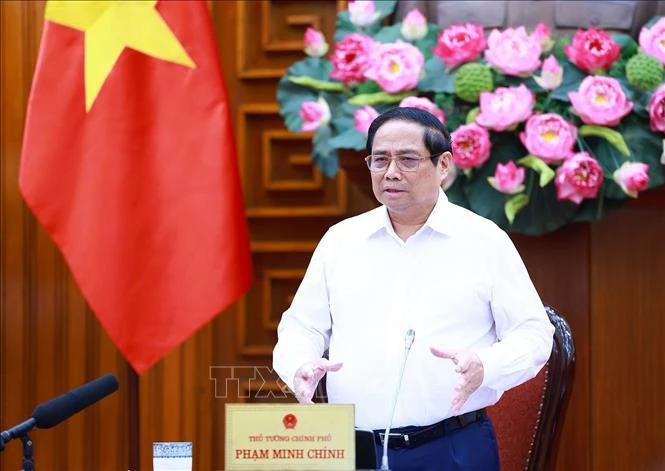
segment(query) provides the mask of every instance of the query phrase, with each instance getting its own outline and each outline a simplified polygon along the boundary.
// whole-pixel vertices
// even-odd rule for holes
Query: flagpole
[[[139,379],[137,374],[128,362],[127,364],[128,372],[127,380],[128,390],[128,412],[129,416],[128,425],[128,441],[129,463],[128,469],[131,471],[139,471],[140,467],[140,435],[139,384]]]

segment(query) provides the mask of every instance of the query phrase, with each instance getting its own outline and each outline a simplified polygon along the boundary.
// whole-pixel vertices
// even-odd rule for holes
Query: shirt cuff
[[[274,362],[273,367],[280,377],[287,385],[292,392],[294,392],[294,377],[297,370],[304,364],[321,357],[313,356],[311,352],[300,351],[286,352],[281,351],[279,356],[275,356],[276,361]]]
[[[500,380],[501,376],[501,368],[499,356],[494,352],[492,347],[487,347],[476,351],[476,352],[483,366],[484,376],[480,387],[485,387],[491,389],[500,389],[497,384]]]

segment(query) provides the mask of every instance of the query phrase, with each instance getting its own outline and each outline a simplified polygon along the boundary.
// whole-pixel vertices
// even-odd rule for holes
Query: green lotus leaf
[[[578,135],[583,137],[590,136],[595,136],[602,137],[615,147],[623,156],[630,156],[630,152],[622,135],[618,132],[612,129],[603,126],[591,125],[584,125],[579,128]]]
[[[528,205],[529,199],[527,195],[523,193],[520,193],[509,198],[506,202],[504,206],[504,212],[509,223],[512,225],[518,212],[519,212]]]
[[[369,105],[371,106],[379,104],[398,103],[408,96],[416,96],[418,92],[412,91],[409,92],[406,92],[395,94],[384,92],[357,95],[348,100],[348,103],[358,106]]]
[[[539,173],[539,183],[540,187],[546,186],[555,176],[555,172],[550,168],[548,164],[541,159],[531,154],[530,154],[522,158],[517,161],[518,164],[523,165],[530,168]]]

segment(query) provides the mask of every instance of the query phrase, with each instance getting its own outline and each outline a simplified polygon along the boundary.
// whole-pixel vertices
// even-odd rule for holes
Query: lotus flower
[[[304,50],[307,55],[311,57],[322,57],[328,52],[329,46],[325,39],[324,35],[320,32],[310,27],[309,26],[306,30],[304,37],[305,46]]]
[[[490,145],[489,132],[484,128],[475,124],[470,124],[461,126],[454,131],[451,136],[453,153],[453,163],[460,169],[467,169],[480,167],[490,158]]]
[[[578,30],[572,40],[571,44],[564,47],[564,51],[569,60],[582,70],[586,72],[594,74],[603,71],[607,71],[614,62],[618,59],[621,47],[617,43],[613,41],[610,35],[603,31],[591,28],[587,30]]]
[[[361,108],[355,111],[354,116],[355,123],[354,128],[363,134],[367,135],[370,126],[373,121],[379,114],[373,107],[366,105]]]
[[[531,34],[532,37],[539,41],[541,48],[543,52],[547,52],[551,50],[554,45],[554,41],[551,35],[551,30],[548,25],[543,22],[540,22]]]
[[[649,168],[647,164],[639,162],[624,162],[620,168],[613,173],[613,179],[629,197],[637,198],[637,193],[648,188],[649,180],[648,172]]]
[[[439,57],[448,68],[453,68],[461,64],[473,61],[479,58],[481,53],[485,48],[487,44],[485,39],[483,27],[476,24],[466,23],[468,24],[457,24],[450,26],[441,32],[438,37],[437,46],[433,49],[433,53]]]
[[[371,55],[375,45],[374,41],[369,36],[356,33],[352,33],[344,37],[342,41],[336,44],[336,48],[330,58],[333,66],[330,76],[334,79],[342,81],[346,86],[350,86],[365,81],[365,72],[370,63]]]
[[[428,28],[426,19],[423,14],[416,8],[408,12],[403,21],[400,31],[405,38],[412,41],[416,41],[421,39],[427,35]]]
[[[417,85],[424,67],[424,56],[416,47],[409,43],[397,39],[395,43],[379,44],[374,48],[369,67],[365,72],[365,77],[375,81],[384,90],[390,93],[396,93],[413,89]]]
[[[541,70],[541,76],[539,77],[534,75],[533,78],[540,87],[546,90],[552,90],[557,88],[561,85],[563,77],[563,69],[557,60],[554,55],[549,55],[543,63]]]
[[[523,191],[525,187],[523,183],[525,176],[525,168],[517,167],[513,161],[510,161],[506,164],[497,164],[494,176],[488,178],[490,185],[496,189],[496,190],[505,194],[515,194]]]
[[[524,27],[517,28],[508,28],[501,32],[495,29],[490,33],[488,40],[488,48],[485,52],[485,58],[489,64],[503,74],[516,76],[527,75],[533,72],[540,66],[540,62],[539,58],[542,51],[539,39],[528,35]]]
[[[643,27],[639,35],[639,42],[640,46],[645,53],[658,59],[661,63],[665,64],[665,17],[661,17],[656,23],[649,28]]]
[[[578,92],[569,92],[568,95],[575,111],[586,124],[592,124],[608,126],[616,126],[624,116],[631,112],[634,104],[627,99],[618,81],[611,77],[588,76],[581,83]]]
[[[499,87],[493,93],[487,92],[480,93],[480,112],[476,117],[475,121],[482,126],[497,131],[504,131],[515,126],[519,123],[526,120],[531,114],[535,102],[535,98],[532,92],[523,84],[518,87]]]
[[[349,20],[356,26],[362,28],[369,26],[380,16],[375,7],[374,1],[370,0],[359,0],[353,1],[353,0],[348,3]]]
[[[583,199],[595,198],[603,182],[603,171],[597,161],[586,152],[581,152],[574,155],[563,163],[556,173],[555,180],[555,184],[557,191],[557,198],[560,200],[569,200],[579,205]]]
[[[656,90],[651,97],[648,103],[648,107],[650,119],[650,127],[652,131],[665,133],[665,85],[661,85]]]
[[[547,163],[556,163],[573,155],[573,150],[577,137],[578,132],[576,127],[557,114],[553,113],[537,114],[532,116],[527,120],[524,132],[520,133],[520,138],[523,144],[530,153],[538,157]]]
[[[325,100],[321,97],[316,101],[307,101],[302,104],[300,110],[300,115],[303,120],[303,126],[301,127],[301,131],[314,131],[329,122],[331,118],[331,114],[329,106]]]

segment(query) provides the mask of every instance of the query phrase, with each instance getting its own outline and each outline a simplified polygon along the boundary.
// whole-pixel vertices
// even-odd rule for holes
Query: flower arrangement
[[[364,150],[368,126],[378,114],[396,105],[426,109],[451,129],[454,167],[443,186],[450,200],[490,219],[508,231],[537,235],[547,233],[571,222],[597,219],[643,191],[665,183],[665,17],[655,17],[640,30],[639,43],[626,35],[611,35],[600,29],[578,30],[572,38],[556,38],[543,22],[530,32],[524,27],[486,32],[480,24],[456,24],[442,30],[430,22],[415,8],[399,24],[385,24],[395,7],[395,1],[349,1],[347,10],[339,13],[332,49],[322,33],[309,28],[305,35],[305,59],[293,64],[279,82],[277,94],[281,114],[289,131],[313,131],[312,160],[329,178],[338,172],[338,149]]]

